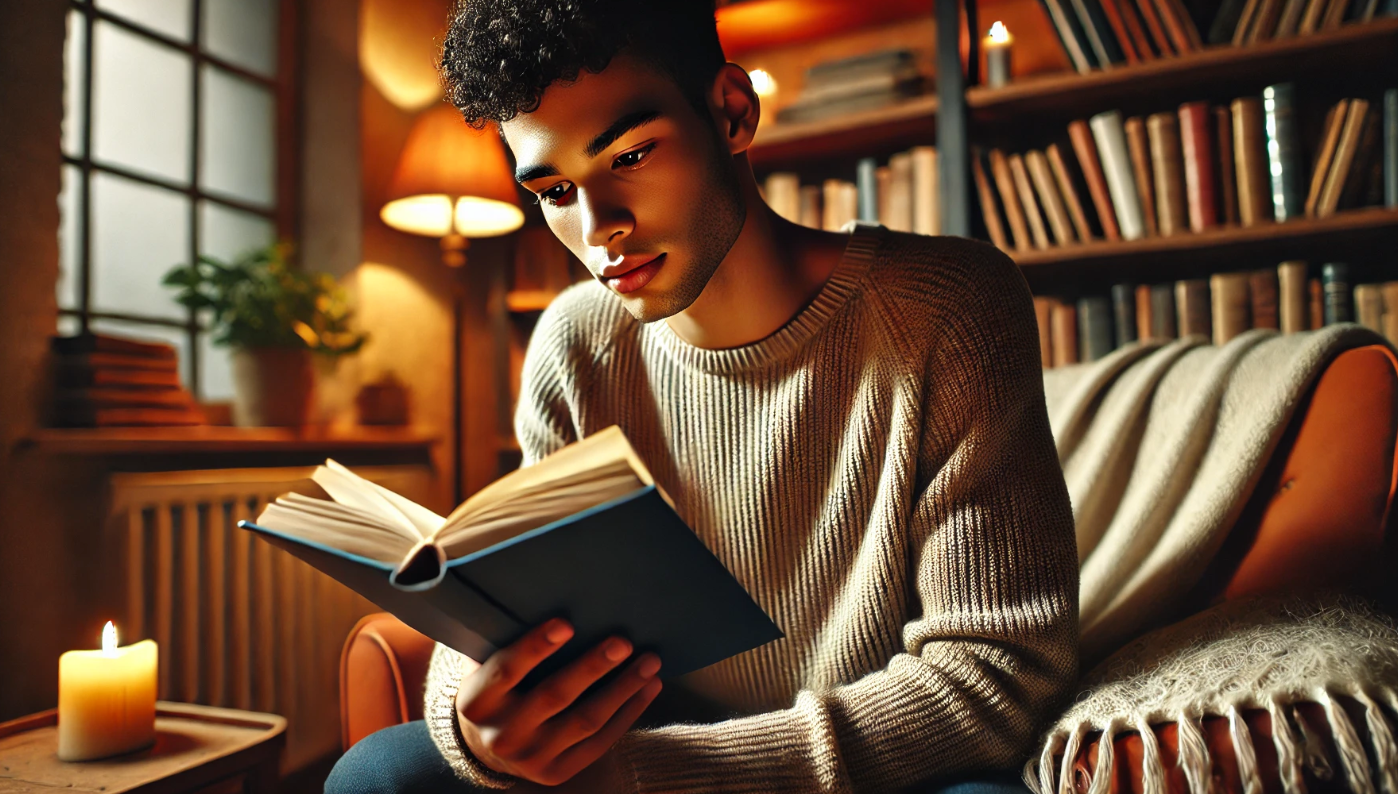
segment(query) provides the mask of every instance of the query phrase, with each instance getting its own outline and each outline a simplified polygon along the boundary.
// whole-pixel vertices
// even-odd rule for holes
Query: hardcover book
[[[1186,196],[1190,227],[1192,231],[1198,232],[1218,225],[1217,201],[1214,165],[1214,137],[1211,130],[1212,112],[1206,102],[1190,102],[1180,106],[1178,110]]]
[[[1121,234],[1104,171],[1097,149],[1093,134],[1087,122],[1077,119],[1069,124],[1068,130],[1072,147],[1076,156],[1106,240],[1113,241],[1121,239]]]
[[[1307,266],[1304,261],[1288,261],[1280,264],[1277,269],[1279,292],[1279,309],[1281,332],[1288,334],[1302,332],[1309,328]]]
[[[238,524],[343,583],[429,637],[479,662],[549,618],[564,617],[574,626],[574,638],[530,675],[537,681],[612,635],[626,636],[638,650],[652,650],[662,658],[664,677],[678,676],[783,637],[780,630],[682,520],[618,428],[612,426],[487,486],[444,518],[329,461],[316,469],[312,479],[331,497],[328,501],[290,492],[267,506],[255,522]]]
[[[1016,191],[1019,196],[1032,236],[1034,247],[1041,249],[1049,248],[1049,239],[1043,218],[1022,156],[1018,154],[1009,155],[1008,162]]]
[[[1091,117],[1090,124],[1101,159],[1122,239],[1135,240],[1145,236],[1145,223],[1141,204],[1132,170],[1122,119],[1120,112],[1113,110]]]
[[[1158,213],[1149,139],[1145,120],[1140,117],[1130,117],[1122,125],[1128,147],[1136,192],[1139,203],[1146,236],[1153,237],[1159,235],[1158,220]]]
[[[1298,135],[1296,127],[1294,86],[1288,82],[1263,88],[1263,105],[1265,120],[1266,149],[1269,167],[1274,220],[1281,222],[1299,217],[1303,214],[1304,198],[1302,193]]]
[[[1149,115],[1147,122],[1159,233],[1164,237],[1187,231],[1189,224],[1186,202],[1186,187],[1178,121],[1175,113],[1163,112]]]

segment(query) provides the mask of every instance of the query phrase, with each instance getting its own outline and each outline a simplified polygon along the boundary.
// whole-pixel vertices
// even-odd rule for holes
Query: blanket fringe
[[[1321,700],[1325,708],[1330,725],[1331,731],[1352,794],[1376,794],[1369,771],[1367,754],[1352,723],[1341,705],[1335,701],[1328,691],[1321,690]]]
[[[1077,756],[1088,729],[1087,724],[1079,724],[1068,737],[1060,769],[1058,784],[1058,794],[1074,794],[1073,783],[1073,768]],[[1101,757],[1099,748],[1099,762]]]
[[[1026,762],[1023,772],[1023,780],[1033,794],[1055,794],[1055,783],[1053,775],[1053,761],[1066,739],[1066,732],[1057,731],[1047,736],[1042,751],[1038,759],[1032,758]]]
[[[1236,756],[1238,770],[1244,794],[1263,794],[1263,786],[1259,770],[1256,752],[1247,724],[1236,705],[1230,705],[1227,714],[1230,732]]]
[[[1285,794],[1308,794],[1301,765],[1302,747],[1281,702],[1275,697],[1268,700],[1268,710],[1271,718],[1273,738],[1278,760],[1278,770]]]
[[[1302,736],[1303,764],[1318,780],[1327,781],[1333,780],[1334,772],[1325,753],[1321,742],[1302,711],[1294,706],[1291,712],[1296,724],[1299,728]]]
[[[1395,740],[1393,731],[1381,707],[1368,693],[1361,691],[1354,696],[1366,708],[1366,724],[1374,750],[1374,767],[1378,770],[1380,784],[1385,794],[1398,794],[1398,744]]]
[[[1177,716],[1178,738],[1178,755],[1177,764],[1182,769],[1188,783],[1190,794],[1210,794],[1212,780],[1210,755],[1206,741],[1197,722],[1184,711]]]
[[[1121,727],[1120,718],[1113,718],[1108,724],[1098,741],[1098,753],[1097,762],[1094,768],[1092,781],[1087,794],[1108,794],[1114,770],[1114,741],[1117,733]]]

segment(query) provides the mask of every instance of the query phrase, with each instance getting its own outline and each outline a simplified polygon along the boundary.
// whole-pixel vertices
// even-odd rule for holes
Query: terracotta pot
[[[259,349],[237,349],[232,352],[231,361],[234,384],[233,421],[236,426],[253,427],[259,426],[300,427],[307,423],[311,410],[314,388],[314,376],[310,351],[284,348],[263,348]]]

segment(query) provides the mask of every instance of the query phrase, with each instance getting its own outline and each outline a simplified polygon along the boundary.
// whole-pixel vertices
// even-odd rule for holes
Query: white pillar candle
[[[157,683],[157,647],[155,641],[145,640],[126,647],[117,647],[115,626],[109,621],[103,631],[102,650],[65,652],[59,659],[58,756],[63,761],[79,761],[107,757],[151,746],[155,740],[155,707]]]
[[[987,58],[987,84],[993,87],[1005,86],[1010,80],[1010,55],[1013,39],[1002,22],[996,21],[982,43]]]

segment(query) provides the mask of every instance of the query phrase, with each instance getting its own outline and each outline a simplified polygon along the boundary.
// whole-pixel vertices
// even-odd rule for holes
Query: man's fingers
[[[599,691],[555,718],[544,727],[547,739],[534,748],[530,755],[534,758],[549,760],[562,754],[571,747],[602,730],[619,710],[654,678],[660,667],[660,659],[653,654],[645,654],[632,663],[625,671]]]
[[[531,670],[556,651],[573,636],[572,626],[560,619],[553,619],[538,626],[507,647],[499,650],[488,659],[473,673],[464,678],[461,685],[463,692],[458,698],[464,717],[475,721],[490,713]]]
[[[518,703],[518,716],[511,720],[512,725],[531,730],[568,708],[591,686],[626,660],[633,651],[632,645],[622,638],[612,637],[600,643],[594,648],[536,686]],[[615,704],[620,705],[623,698]]]
[[[653,678],[631,697],[625,703],[600,730],[563,752],[550,767],[549,774],[553,779],[567,780],[594,762],[609,750],[634,723],[661,691],[661,680]]]

